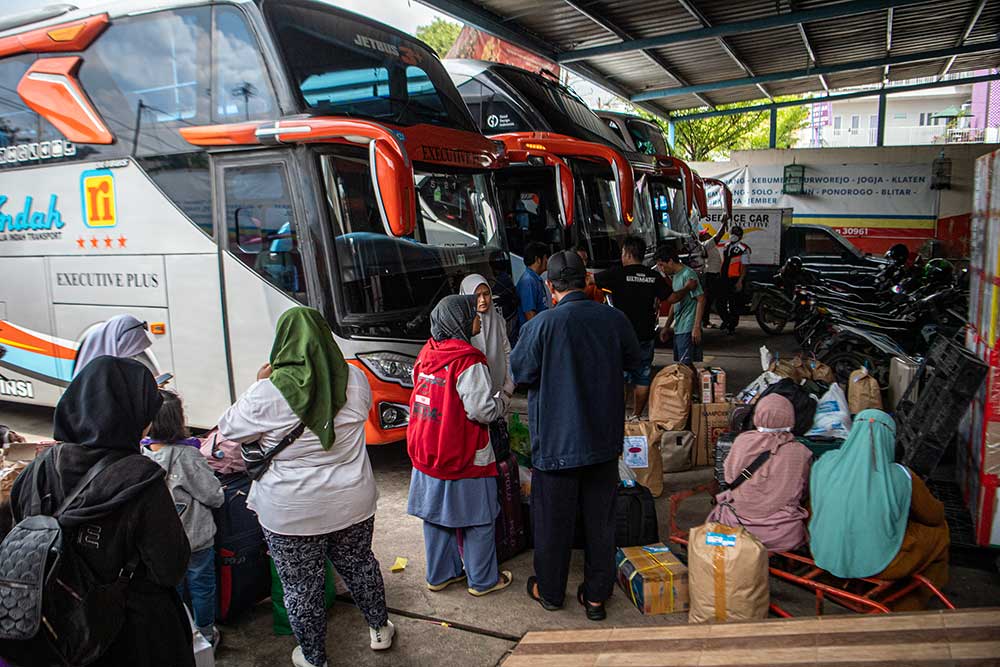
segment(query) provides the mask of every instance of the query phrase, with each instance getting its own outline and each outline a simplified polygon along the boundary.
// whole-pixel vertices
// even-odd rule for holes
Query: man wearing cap
[[[529,387],[529,424],[533,470],[531,498],[534,539],[534,575],[528,579],[528,594],[550,612],[563,606],[577,513],[582,514],[585,546],[585,581],[576,594],[591,621],[605,619],[604,603],[610,596],[615,582],[614,501],[618,480],[617,460],[623,444],[625,409],[623,402],[624,373],[637,371],[642,360],[639,344],[629,319],[622,312],[591,300],[585,295],[586,269],[576,252],[562,251],[548,259],[548,280],[558,305],[539,313],[525,324],[510,358],[514,380]]]

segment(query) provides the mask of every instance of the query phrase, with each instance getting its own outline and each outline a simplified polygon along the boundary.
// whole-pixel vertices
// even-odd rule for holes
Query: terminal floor
[[[458,585],[439,593],[427,592],[424,581],[424,555],[420,521],[405,514],[410,467],[403,444],[369,449],[380,492],[374,548],[382,567],[392,619],[398,629],[396,643],[390,651],[377,654],[368,649],[368,632],[360,613],[351,604],[338,602],[329,612],[327,645],[330,665],[434,666],[455,664],[470,667],[498,665],[526,631],[545,629],[593,629],[601,625],[588,621],[572,596],[582,577],[582,552],[575,551],[565,609],[549,613],[525,596],[524,585],[532,570],[532,552],[527,552],[502,565],[514,573],[514,583],[506,591],[475,599]],[[277,637],[272,634],[270,605],[265,603],[223,628],[224,638],[216,663],[219,667],[267,667],[291,664],[289,656],[296,643],[292,637]],[[794,352],[795,342],[789,337],[767,338],[749,321],[731,338],[712,330],[706,331],[706,363],[726,368],[731,390],[744,386],[760,372],[759,348],[763,343],[780,352]],[[946,592],[959,607],[995,605],[1000,595],[1000,577],[990,561],[971,567],[954,567]],[[686,623],[686,614],[647,617],[640,614],[617,588],[608,606],[607,626],[669,625]],[[51,411],[0,403],[0,421],[28,434],[50,438]],[[666,491],[656,503],[663,537],[667,534],[667,497],[672,490],[687,488],[712,476],[708,468],[669,476]],[[812,596],[772,580],[772,596],[793,614],[807,616],[816,613]],[[678,524],[687,527],[701,522],[709,509],[707,496],[693,498],[682,506]],[[389,570],[397,556],[409,559],[405,571],[394,573]],[[660,349],[656,361],[660,367],[671,362],[670,350]],[[841,613],[836,607],[827,603],[826,613]],[[515,407],[523,411],[523,400]]]

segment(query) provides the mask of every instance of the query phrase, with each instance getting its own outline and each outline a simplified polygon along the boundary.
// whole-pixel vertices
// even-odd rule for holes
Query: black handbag
[[[265,450],[260,440],[241,445],[241,456],[245,464],[248,477],[255,481],[259,480],[267,470],[273,458],[299,438],[304,431],[305,425],[300,422],[293,430],[280,441],[278,445],[270,449]]]

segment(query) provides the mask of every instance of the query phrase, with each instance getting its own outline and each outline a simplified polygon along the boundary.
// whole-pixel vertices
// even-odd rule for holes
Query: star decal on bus
[[[122,235],[117,239],[118,241],[119,247],[123,248],[126,247],[127,238]]]

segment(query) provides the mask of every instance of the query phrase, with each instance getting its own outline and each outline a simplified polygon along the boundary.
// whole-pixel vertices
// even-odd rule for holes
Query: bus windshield
[[[669,151],[663,136],[662,132],[658,126],[650,122],[636,119],[627,119],[626,124],[627,128],[639,152],[648,155],[668,155]]]
[[[492,203],[495,199],[490,176],[486,173],[417,164],[415,168],[415,182],[417,194],[417,226],[412,237],[396,237],[385,233],[374,194],[367,155],[338,152],[324,156],[323,165],[333,222],[339,279],[346,327],[361,321],[386,327],[386,333],[412,338],[426,338],[429,331],[429,310],[444,296],[457,292],[461,279],[471,273],[493,276],[492,266],[505,265],[506,255],[500,217]]]
[[[351,14],[317,3],[267,3],[264,10],[273,25],[279,46],[305,110],[314,114],[368,118],[404,126],[424,123],[477,132],[477,128],[439,60],[423,45],[394,31],[390,32]]]
[[[679,183],[674,183],[661,178],[650,179],[648,186],[653,220],[658,241],[681,238],[689,238],[696,234],[697,230],[693,228],[687,212],[683,193]]]

